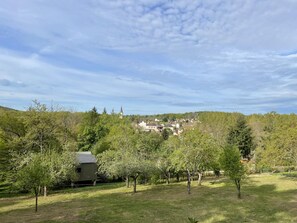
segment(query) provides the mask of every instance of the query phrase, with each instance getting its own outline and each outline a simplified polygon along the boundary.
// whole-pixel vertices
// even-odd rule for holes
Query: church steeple
[[[121,119],[122,119],[124,114],[122,106],[121,105],[120,113],[119,114]]]

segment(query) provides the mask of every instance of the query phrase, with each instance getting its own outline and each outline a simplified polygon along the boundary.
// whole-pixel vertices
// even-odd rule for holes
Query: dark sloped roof
[[[90,153],[92,152],[76,152],[76,156],[79,163],[96,163],[96,158],[95,156]]]
[[[156,126],[158,125],[154,123],[151,123],[147,124],[147,126]]]

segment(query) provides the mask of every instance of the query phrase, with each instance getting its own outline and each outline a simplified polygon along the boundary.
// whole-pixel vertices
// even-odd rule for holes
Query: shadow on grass
[[[188,222],[187,217],[194,217],[200,222],[296,222],[297,218],[296,205],[297,207],[297,188],[293,190],[277,191],[275,184],[254,185],[253,181],[249,181],[243,188],[243,199],[237,199],[235,186],[224,180],[219,187],[205,186],[197,186],[193,182],[192,195],[187,195],[186,186],[184,182],[167,185],[160,185],[149,187],[139,187],[140,191],[136,194],[121,192],[113,192],[109,194],[96,194],[91,197],[78,197],[64,201],[56,201],[50,204],[46,204],[40,205],[38,214],[33,214],[33,207],[20,210],[13,210],[1,215],[3,222],[13,222],[15,215],[23,216],[25,222],[121,222]],[[83,188],[65,193],[81,193],[99,190],[109,190],[116,189],[124,185],[110,184],[95,187]]]
[[[104,183],[98,184],[95,186],[85,186],[70,188],[65,189],[61,190],[50,191],[51,194],[57,194],[64,193],[62,194],[68,193],[72,194],[79,193],[86,191],[93,192],[91,191],[104,190],[108,190],[120,188],[124,186],[125,184],[122,182],[118,182],[116,183]]]

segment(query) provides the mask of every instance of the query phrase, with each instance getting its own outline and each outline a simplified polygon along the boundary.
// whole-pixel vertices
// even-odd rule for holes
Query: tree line
[[[137,183],[157,182],[161,179],[169,183],[174,178],[177,182],[184,175],[187,182],[187,192],[191,194],[191,184],[195,177],[200,185],[205,171],[212,171],[218,175],[221,169],[234,181],[240,198],[241,181],[247,171],[267,171],[288,170],[296,168],[297,164],[296,132],[297,118],[296,114],[282,115],[272,112],[264,115],[256,114],[245,116],[239,113],[209,112],[203,112],[180,114],[173,114],[153,116],[123,116],[113,112],[107,115],[106,108],[101,114],[95,108],[83,113],[66,111],[46,106],[36,101],[26,112],[10,110],[0,110],[0,155],[1,167],[0,178],[2,182],[7,182],[14,188],[33,191],[36,197],[36,204],[41,188],[46,195],[47,188],[56,187],[66,182],[75,181],[76,177],[75,167],[77,163],[74,151],[90,151],[98,158],[98,172],[110,178],[116,178],[125,179],[128,187],[132,179],[133,191],[137,192]],[[146,120],[157,118],[161,118],[165,121],[191,117],[198,121],[190,129],[186,129],[180,136],[174,136],[170,133],[162,134],[154,132],[144,132],[137,128],[137,123],[142,117]]]

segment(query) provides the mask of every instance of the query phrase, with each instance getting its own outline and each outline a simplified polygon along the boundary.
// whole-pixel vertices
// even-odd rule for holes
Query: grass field
[[[192,194],[188,196],[185,182],[170,184],[172,185],[156,185],[138,186],[139,193],[131,194],[132,188],[125,188],[123,184],[118,184],[99,185],[95,187],[88,187],[65,190],[53,193],[47,197],[40,197],[39,209],[38,213],[34,213],[34,196],[23,196],[0,198],[0,223],[13,222],[120,222],[139,222],[143,223],[150,222],[169,222],[171,223],[188,222],[188,217],[194,217],[200,222],[297,222],[297,177],[277,175],[253,175],[248,178],[243,185],[242,196],[241,200],[237,200],[235,186],[228,181],[223,179],[213,184],[209,180],[205,180],[202,186],[198,187],[196,182],[193,182]]]

